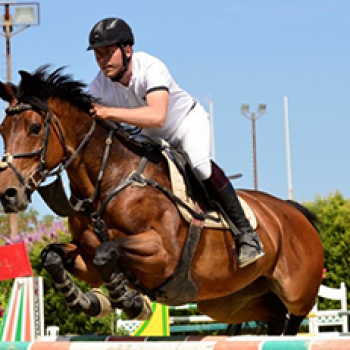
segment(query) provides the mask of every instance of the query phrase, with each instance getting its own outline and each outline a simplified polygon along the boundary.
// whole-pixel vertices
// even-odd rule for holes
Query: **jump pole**
[[[51,341],[17,342],[0,342],[0,350],[93,350],[287,350],[321,350],[325,349],[330,350],[350,350],[350,336],[338,337],[275,337],[253,336],[239,336],[237,337],[205,337],[201,340],[192,340],[174,341],[169,340],[161,341],[156,341],[150,337],[144,339],[135,337],[134,342],[127,338],[124,342],[122,337],[111,337],[104,342],[100,342]]]

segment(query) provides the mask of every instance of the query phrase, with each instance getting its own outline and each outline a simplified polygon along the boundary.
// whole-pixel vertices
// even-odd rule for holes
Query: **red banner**
[[[0,247],[0,281],[12,279],[19,277],[33,276],[33,273],[30,262],[26,247],[25,242],[20,243],[12,244],[5,246]]]

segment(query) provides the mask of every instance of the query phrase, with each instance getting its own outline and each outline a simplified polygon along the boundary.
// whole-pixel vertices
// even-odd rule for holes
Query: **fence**
[[[318,301],[312,310],[309,315],[309,332],[312,334],[318,334],[322,333],[324,334],[326,333],[320,330],[329,327],[340,326],[343,334],[348,332],[347,300],[347,290],[344,282],[341,282],[340,288],[332,288],[322,285],[320,287],[318,294],[318,298],[323,298],[340,301],[340,309],[322,310],[318,310]]]

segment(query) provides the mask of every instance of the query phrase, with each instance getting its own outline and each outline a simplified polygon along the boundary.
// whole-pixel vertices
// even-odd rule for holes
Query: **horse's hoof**
[[[95,288],[94,287],[90,293],[94,294],[97,299],[98,299],[99,305],[99,312],[95,317],[103,318],[108,316],[113,310],[111,303],[107,296],[103,293],[101,289]]]
[[[140,313],[136,318],[136,320],[142,321],[149,320],[151,317],[153,312],[152,311],[152,307],[150,299],[146,296],[145,295],[141,295],[141,297],[143,301],[142,309]]]

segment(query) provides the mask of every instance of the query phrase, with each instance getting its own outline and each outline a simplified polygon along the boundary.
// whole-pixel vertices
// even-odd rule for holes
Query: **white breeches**
[[[211,174],[210,149],[211,140],[209,115],[201,105],[198,102],[196,105],[189,113],[183,121],[169,142],[174,147],[181,145],[182,147],[187,153],[191,161],[193,166],[201,180],[205,180],[209,178]]]

